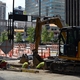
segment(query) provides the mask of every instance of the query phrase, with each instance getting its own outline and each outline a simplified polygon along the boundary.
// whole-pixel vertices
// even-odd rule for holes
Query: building
[[[14,10],[14,14],[18,14],[23,15],[25,10],[26,9],[21,6],[17,6],[19,7],[15,7]],[[14,24],[15,27],[16,25],[16,28],[24,28],[26,24],[26,22],[22,21],[15,21]]]
[[[22,14],[22,16],[25,9],[23,7],[19,6],[15,8],[14,9],[14,13],[17,14]]]
[[[5,20],[6,18],[6,3],[4,3],[0,1],[0,20]]]
[[[1,0],[0,3],[0,36],[2,32],[7,30],[7,26],[6,13],[6,3],[3,3]]]
[[[67,25],[72,26],[80,26],[80,0],[65,0],[66,8],[66,21]]]
[[[32,25],[30,24],[32,23],[25,21],[15,21],[14,23],[17,29],[18,28],[24,28]],[[15,8],[14,9],[14,13],[17,14],[25,15],[26,13],[25,9],[23,7],[19,6]]]
[[[56,15],[60,15],[63,20],[65,20],[65,0],[41,0],[41,16],[50,16],[51,17]],[[25,0],[25,11],[26,11],[28,15],[39,15],[39,14],[40,10],[39,12],[40,7],[39,0]]]
[[[7,30],[8,29],[7,26],[7,20],[0,20],[0,36],[1,34],[1,33]]]
[[[20,6],[19,6],[15,8],[14,9],[14,14],[16,14],[16,18],[15,16],[16,19],[14,19],[14,28],[18,28],[16,29],[20,28],[18,29],[24,29],[26,27],[31,27],[32,26],[32,22],[29,21],[29,22],[23,18],[27,17],[26,14],[26,12],[24,8]],[[8,15],[8,19],[12,25],[12,21],[13,17],[12,18],[13,12],[10,12]],[[23,17],[22,18],[22,16],[23,16]]]

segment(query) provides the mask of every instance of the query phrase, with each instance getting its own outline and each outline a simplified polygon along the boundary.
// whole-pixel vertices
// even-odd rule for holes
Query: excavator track
[[[68,60],[70,61],[66,60],[53,60],[53,61],[50,65],[50,71],[56,73],[69,74],[79,74],[80,76],[80,62],[78,61],[72,61]]]

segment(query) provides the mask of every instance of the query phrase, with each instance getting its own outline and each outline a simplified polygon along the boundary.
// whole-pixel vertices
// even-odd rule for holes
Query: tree
[[[45,43],[50,42],[54,39],[53,38],[54,35],[52,31],[49,32],[46,28],[47,27],[43,27],[42,29],[41,38],[42,43]],[[34,42],[34,32],[35,28],[31,27],[30,27],[28,28],[27,29],[27,33],[28,35],[26,39],[28,41],[31,43]]]
[[[19,31],[16,35],[16,41],[18,42],[22,41],[22,36],[20,32]]]
[[[0,38],[0,42],[5,42],[3,41],[8,40],[7,31],[3,31],[5,32],[2,32]]]
[[[35,28],[31,27],[30,26],[27,30],[28,37],[25,39],[31,43],[34,41],[34,32]]]
[[[48,31],[45,26],[42,31],[41,38],[42,42],[44,43],[51,42],[53,39],[54,35],[52,31]]]
[[[41,38],[42,42],[45,43],[48,41],[48,34],[49,34],[45,26],[42,31]]]
[[[50,41],[48,42],[53,41],[54,34],[53,31],[50,31],[48,37],[48,41]]]

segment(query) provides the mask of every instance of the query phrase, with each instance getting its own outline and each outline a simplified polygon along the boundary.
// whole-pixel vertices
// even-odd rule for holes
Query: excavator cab
[[[50,65],[50,71],[58,73],[69,74],[80,74],[80,27],[69,27],[65,28],[61,28],[60,30],[59,41],[59,54],[57,58],[53,59],[53,61]],[[62,34],[65,33],[65,36]]]
[[[59,42],[59,57],[73,60],[80,60],[80,54],[79,49],[80,51],[80,45],[79,47],[80,43],[80,28],[78,27],[70,27],[68,28],[69,27],[60,29]],[[66,37],[64,38],[62,34],[64,31],[66,35]]]

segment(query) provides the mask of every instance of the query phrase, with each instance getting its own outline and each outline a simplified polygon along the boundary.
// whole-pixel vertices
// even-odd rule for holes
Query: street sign
[[[14,15],[14,16],[12,15],[14,14],[10,14],[9,15],[9,19],[13,19],[13,18],[14,17],[14,22],[15,21],[24,21],[31,22],[32,20],[32,16],[31,15],[27,15],[15,14]]]
[[[13,17],[13,14],[10,14],[9,17],[9,19],[13,19],[14,16],[14,21],[27,21],[27,15],[16,14],[15,13]]]
[[[0,46],[0,48],[5,54],[9,54],[8,53],[13,47],[11,43],[7,40],[8,41],[4,41]]]

